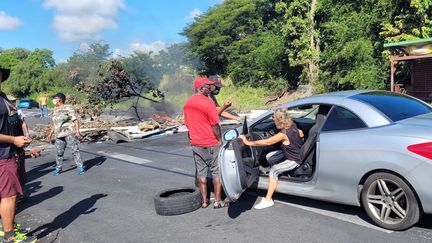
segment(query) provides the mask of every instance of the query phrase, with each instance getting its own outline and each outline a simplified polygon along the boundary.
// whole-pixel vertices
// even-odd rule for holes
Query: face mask
[[[53,99],[52,101],[55,106],[58,102],[56,99]]]
[[[218,95],[220,91],[220,89],[221,88],[217,87],[211,92],[213,95]]]

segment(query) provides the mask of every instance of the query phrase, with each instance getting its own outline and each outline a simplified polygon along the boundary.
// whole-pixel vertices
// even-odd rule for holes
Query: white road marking
[[[367,222],[359,217],[354,215],[350,215],[333,211],[316,208],[287,202],[282,201],[278,200],[274,200],[274,202],[298,208],[325,216],[337,219],[343,221],[359,225],[365,227],[383,232],[389,234],[394,232],[395,231],[385,229],[374,225],[368,222]],[[253,196],[259,196],[259,195],[250,191],[246,193]]]
[[[312,212],[322,215],[338,219],[347,222],[363,226],[369,228],[377,230],[389,234],[394,232],[395,231],[385,229],[371,224],[365,221],[357,216],[344,214],[339,212],[329,211],[317,208],[309,207],[307,206],[290,203],[277,200],[274,201],[289,206],[295,207]]]
[[[97,153],[105,156],[126,161],[137,164],[144,164],[149,163],[154,161],[150,160],[133,156],[130,155],[113,152],[99,151],[97,151]]]

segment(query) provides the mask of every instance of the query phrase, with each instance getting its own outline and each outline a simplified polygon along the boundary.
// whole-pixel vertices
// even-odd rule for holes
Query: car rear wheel
[[[366,181],[363,188],[361,199],[366,212],[371,219],[378,225],[384,228],[392,230],[404,230],[414,225],[420,219],[421,213],[418,201],[413,191],[405,181],[399,177],[395,175],[387,173],[377,173],[370,176]]]

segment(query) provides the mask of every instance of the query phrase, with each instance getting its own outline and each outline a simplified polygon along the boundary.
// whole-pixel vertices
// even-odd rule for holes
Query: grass
[[[222,105],[224,100],[230,99],[233,103],[232,107],[237,111],[242,112],[249,111],[255,109],[260,109],[265,107],[266,96],[268,98],[269,91],[264,88],[240,87],[229,86],[222,88],[220,93],[217,97],[219,104]]]

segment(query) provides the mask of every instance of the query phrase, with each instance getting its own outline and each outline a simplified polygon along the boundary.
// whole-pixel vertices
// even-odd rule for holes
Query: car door
[[[230,202],[235,202],[245,190],[253,185],[257,182],[259,175],[258,163],[256,160],[256,153],[254,148],[249,146],[244,145],[241,139],[237,138],[226,142],[221,148],[218,157],[221,178],[223,187],[227,198]]]

